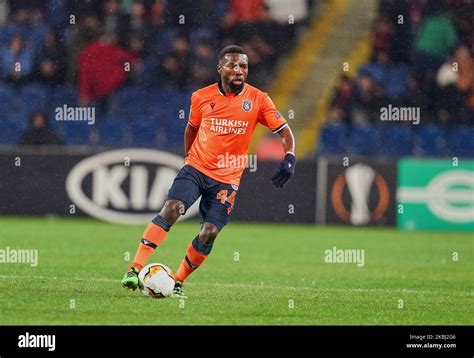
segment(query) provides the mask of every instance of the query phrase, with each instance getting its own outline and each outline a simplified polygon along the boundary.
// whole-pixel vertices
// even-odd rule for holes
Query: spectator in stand
[[[186,88],[189,84],[190,76],[190,50],[188,41],[184,35],[180,35],[175,38],[172,44],[172,48],[170,53],[164,60],[162,66],[162,71],[163,83],[167,86],[182,89]]]
[[[25,45],[23,37],[16,33],[10,40],[8,47],[2,50],[0,54],[0,59],[1,79],[14,84],[20,84],[27,81],[29,78],[33,69],[33,56],[31,47]]]
[[[268,8],[271,18],[278,22],[278,23],[286,26],[290,24],[290,19],[296,25],[297,25],[306,21],[308,16],[308,0],[293,0],[290,2],[286,0],[265,0],[265,4]]]
[[[351,113],[352,124],[356,126],[364,126],[372,124],[380,124],[380,107],[387,105],[384,96],[383,88],[376,83],[373,78],[366,74],[362,73],[358,76],[352,109],[352,115]]]
[[[233,24],[240,23],[253,23],[258,22],[263,20],[264,15],[265,11],[264,6],[265,5],[264,0],[230,0],[230,10],[229,15]]]
[[[0,0],[0,26],[4,26],[6,23],[8,19],[8,15],[10,10],[9,5],[7,0]]]
[[[9,35],[18,34],[25,38],[28,34],[30,28],[29,23],[29,14],[27,10],[23,8],[12,7],[14,4],[10,1],[10,20],[6,27],[7,32],[8,30]]]
[[[431,2],[425,7],[424,14],[424,18],[418,33],[415,39],[415,71],[433,71],[437,70],[456,45],[458,40],[456,31],[449,17],[443,11],[442,4],[435,2]]]
[[[164,26],[165,22],[164,17],[165,11],[165,7],[164,0],[156,0],[152,3],[150,13],[150,32],[153,34]]]
[[[193,88],[196,89],[206,86],[210,84],[215,81],[216,75],[215,58],[214,52],[211,46],[206,41],[201,41],[197,46],[195,51],[195,55],[192,67],[193,84]]]
[[[328,116],[327,120],[329,123],[338,124],[345,124],[352,125],[352,123],[348,123],[346,119],[346,114],[342,108],[337,104],[333,104],[330,108],[328,112]]]
[[[248,56],[249,66],[251,70],[251,77],[250,82],[251,84],[260,88],[264,88],[263,83],[264,79],[262,78],[264,70],[265,64],[262,57],[258,51],[253,46],[249,40],[245,42],[241,43],[241,47],[244,49]]]
[[[67,47],[67,83],[76,83],[77,61],[80,53],[88,43],[98,38],[100,33],[101,33],[99,20],[94,12],[84,12],[82,16],[76,21],[78,21],[77,25],[73,27],[70,36]]]
[[[238,43],[247,51],[252,69],[252,83],[258,87],[265,88],[266,80],[274,67],[278,54],[282,52],[286,52],[289,48],[289,40],[294,37],[294,29],[288,26],[288,16],[284,26],[274,20],[271,13],[263,0],[246,0],[242,1],[232,0],[230,3],[230,8],[220,25],[219,37],[225,44]]]
[[[104,3],[104,14],[101,20],[102,25],[104,32],[109,34],[113,34],[118,38],[118,43],[122,46],[127,46],[128,42],[127,36],[129,35],[129,29],[128,25],[129,17],[121,12],[121,4],[119,0],[106,0]]]
[[[308,23],[308,1],[304,0],[294,0],[290,1],[284,0],[266,0],[265,3],[268,9],[268,17],[274,20],[273,25],[271,30],[273,33],[269,40],[275,39],[275,42],[270,42],[274,48],[278,48],[279,51],[287,51],[294,40],[299,29],[303,26]],[[274,36],[276,32],[278,35]]]
[[[178,1],[165,1],[165,14],[166,24],[171,27],[178,28],[184,35],[188,36],[198,27],[203,27],[208,25],[209,19],[209,15],[212,13],[214,0],[180,0]]]
[[[383,51],[389,53],[391,50],[394,34],[394,29],[392,24],[388,18],[384,16],[380,16],[382,17],[377,18],[373,26],[372,33],[372,55],[375,59],[380,51]]]
[[[407,83],[409,75],[409,69],[407,65],[402,63],[395,64],[391,62],[388,52],[380,50],[376,55],[375,61],[360,68],[359,73],[364,73],[373,78],[378,85],[383,87],[385,97],[393,104],[397,104],[407,90]]]
[[[41,8],[43,0],[9,0],[9,2],[10,8],[12,12],[16,12],[18,10],[27,10],[25,11]]]
[[[148,48],[148,41],[149,35],[147,30],[148,24],[146,17],[146,9],[143,1],[139,0],[134,0],[131,8],[131,12],[129,17],[127,20],[127,29],[125,34],[125,45],[131,48],[131,41],[139,41],[143,42],[143,46],[145,49]]]
[[[374,50],[382,50],[388,51],[393,62],[403,62],[407,63],[411,62],[411,51],[407,50],[412,47],[413,35],[413,25],[410,10],[414,8],[412,1],[405,1],[393,0],[383,1],[379,1],[379,10],[385,24],[380,28],[374,27]],[[384,37],[388,35],[387,41],[388,47],[378,46],[386,41]],[[372,52],[374,54],[378,51]],[[388,29],[389,33],[386,32]]]
[[[68,31],[69,19],[70,21],[69,15],[78,13],[73,9],[73,5],[70,1],[58,0],[44,0],[43,3],[43,8],[45,16],[45,21],[62,36]]]
[[[474,8],[471,7],[469,11],[469,5],[466,5],[466,7],[463,7],[458,10],[458,14],[457,19],[456,28],[460,37],[461,41],[467,46],[471,53],[474,53],[474,23],[472,20]]]
[[[340,82],[337,88],[331,104],[332,108],[336,107],[342,111],[341,118],[339,118],[347,124],[351,124],[351,117],[352,107],[354,96],[354,91],[355,91],[353,83],[347,75],[343,74],[340,79]]]
[[[248,41],[253,34],[257,33],[257,30],[261,30],[261,26],[259,26],[269,14],[264,5],[264,0],[231,0],[229,10],[224,17],[220,25],[220,33],[219,35],[221,39],[229,39],[230,42],[240,43],[244,41]],[[276,32],[272,33],[275,37]]]
[[[400,103],[402,107],[413,107],[420,108],[420,112],[421,124],[425,124],[430,122],[434,122],[435,118],[434,114],[430,107],[428,106],[429,100],[426,93],[420,89],[420,82],[422,77],[418,74],[410,74],[407,80],[407,90],[402,97]]]
[[[65,79],[66,69],[66,61],[65,63],[66,51],[64,45],[60,40],[57,33],[53,31],[47,33],[45,42],[40,49],[38,57],[35,62],[35,74],[34,78],[36,81],[44,84],[53,86],[63,84]]]
[[[474,102],[474,66],[472,57],[467,46],[461,45],[455,51],[452,57],[448,58],[445,63],[441,66],[437,74],[437,101],[436,99],[437,116],[442,123],[449,124],[462,124],[472,122],[472,110]]]
[[[19,144],[24,145],[58,145],[63,143],[60,137],[56,134],[54,130],[49,127],[47,118],[44,112],[37,112],[32,115],[30,121],[30,125],[22,134],[19,141]]]
[[[460,121],[464,124],[469,123],[467,124],[474,125],[474,59],[467,46],[464,45],[457,48],[454,55],[456,63],[458,63],[458,70],[459,76],[456,85],[458,91],[463,94],[463,102],[461,105],[461,110]]]
[[[116,44],[117,40],[114,34],[104,33],[97,41],[93,41],[83,49],[78,59],[78,82],[80,102],[83,105],[88,105],[93,101],[100,101],[100,110],[104,110],[109,95],[116,89],[126,81],[128,75],[127,68],[132,71],[139,61],[136,54],[122,48]]]

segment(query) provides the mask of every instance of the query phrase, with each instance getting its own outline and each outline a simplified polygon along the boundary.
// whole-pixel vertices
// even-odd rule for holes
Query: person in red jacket
[[[88,44],[81,52],[78,58],[78,81],[79,93],[81,105],[87,105],[92,101],[100,101],[104,99],[113,91],[125,82],[129,73],[138,61],[138,57],[133,53],[116,45],[116,35],[104,33],[99,39]]]

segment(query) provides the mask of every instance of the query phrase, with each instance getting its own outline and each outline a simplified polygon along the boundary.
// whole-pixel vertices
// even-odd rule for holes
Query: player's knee
[[[207,244],[213,244],[219,232],[218,228],[213,224],[209,223],[204,223],[200,232],[199,237],[202,243]]]
[[[163,218],[164,219],[171,224],[174,224],[179,217],[185,213],[185,207],[184,203],[178,200],[167,200],[163,208],[160,213],[160,214]]]

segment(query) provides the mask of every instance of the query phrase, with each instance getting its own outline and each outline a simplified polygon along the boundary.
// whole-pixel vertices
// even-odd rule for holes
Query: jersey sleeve
[[[191,103],[188,122],[191,126],[198,128],[199,127],[201,123],[202,115],[200,109],[200,101],[198,95],[194,92],[191,97]]]
[[[270,129],[273,133],[277,133],[287,126],[288,124],[285,119],[277,110],[274,104],[268,94],[264,93],[262,103],[260,107],[260,114],[259,112],[258,122]]]

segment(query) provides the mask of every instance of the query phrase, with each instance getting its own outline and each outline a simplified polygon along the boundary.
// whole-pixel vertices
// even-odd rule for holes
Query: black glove
[[[287,153],[284,158],[279,167],[279,168],[275,174],[271,179],[273,184],[278,188],[282,188],[294,174],[295,170],[296,161],[296,157],[291,153]]]

